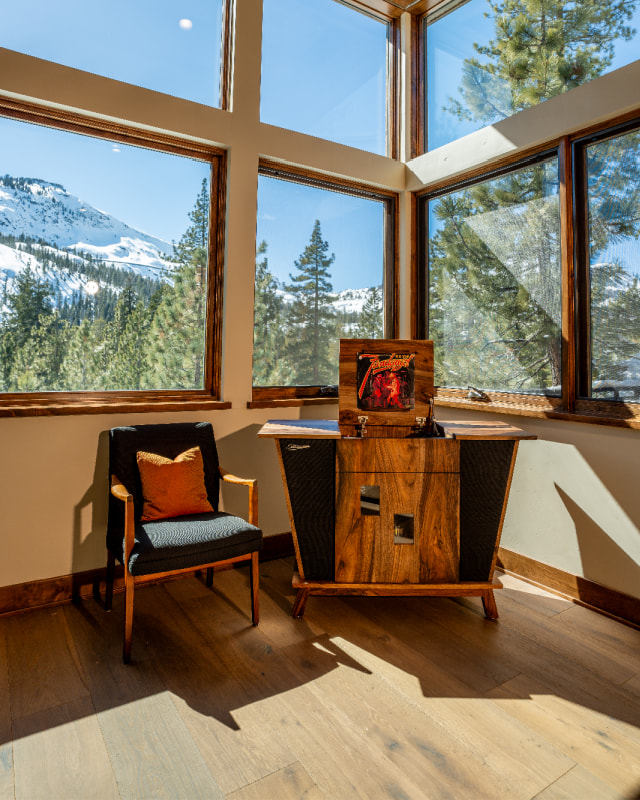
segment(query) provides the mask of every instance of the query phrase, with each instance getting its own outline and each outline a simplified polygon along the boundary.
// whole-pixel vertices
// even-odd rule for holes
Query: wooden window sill
[[[147,397],[139,399],[127,398],[92,399],[86,398],[69,400],[49,401],[36,400],[32,401],[0,402],[0,417],[58,416],[65,415],[166,412],[174,411],[221,410],[232,408],[232,403],[208,398],[187,398],[163,397],[151,398]]]
[[[640,408],[636,411],[629,411],[627,407],[622,406],[618,416],[605,412],[589,413],[584,410],[572,412],[565,411],[558,407],[541,403],[523,403],[471,400],[466,398],[448,397],[438,397],[435,402],[436,406],[441,407],[458,408],[486,413],[497,413],[535,418],[551,419],[628,428],[640,430]]]

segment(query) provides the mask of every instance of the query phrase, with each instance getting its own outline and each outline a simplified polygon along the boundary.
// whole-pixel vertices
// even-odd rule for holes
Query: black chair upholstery
[[[105,607],[110,611],[112,599],[115,561],[123,563],[125,572],[125,626],[124,661],[130,661],[133,615],[133,594],[136,583],[157,578],[161,574],[173,574],[207,568],[207,584],[211,585],[214,565],[251,560],[251,591],[253,624],[258,624],[258,555],[262,546],[263,534],[257,524],[257,485],[255,480],[246,480],[230,475],[220,468],[213,429],[210,423],[199,422],[112,428],[109,433],[109,470],[112,487],[109,502],[107,533],[108,562]],[[152,452],[171,459],[194,446],[199,446],[203,459],[206,492],[214,512],[141,522],[143,503],[142,487],[136,457],[138,451]],[[249,489],[249,521],[219,510],[219,483],[221,479],[246,485]]]

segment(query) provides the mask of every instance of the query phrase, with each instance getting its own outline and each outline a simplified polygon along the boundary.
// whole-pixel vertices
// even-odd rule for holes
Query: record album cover
[[[415,382],[414,378],[415,362],[415,353],[404,354],[390,353],[373,353],[364,351],[357,353],[357,409],[383,411],[405,411],[413,409],[415,404]]]

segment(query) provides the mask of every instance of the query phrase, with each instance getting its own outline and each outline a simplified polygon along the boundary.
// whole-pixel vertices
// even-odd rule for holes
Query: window
[[[463,389],[474,387],[487,391],[559,396],[561,392],[562,342],[560,236],[560,214],[558,198],[558,163],[555,155],[423,201],[423,226],[428,232],[428,337],[434,341],[435,379],[436,386]]]
[[[20,119],[0,116],[0,388],[4,403],[37,401],[64,402],[66,393],[92,392],[115,395],[160,393],[212,399],[218,391],[217,327],[220,310],[212,306],[219,280],[219,255],[211,243],[217,241],[221,156],[204,149],[190,150],[165,138],[145,139],[125,130],[107,137],[77,119],[55,128],[49,119],[23,110]]]
[[[107,3],[66,0],[62,3],[45,0],[23,0],[18,3],[3,3],[0,46],[43,59],[215,107],[223,105],[220,79],[227,62],[223,55],[223,32],[230,23],[225,13],[226,3],[222,0],[193,0],[183,5],[146,0],[111,0]]]
[[[417,335],[434,340],[436,399],[444,405],[482,406],[483,410],[640,426],[640,119],[627,116],[614,124],[560,140],[556,150],[535,153],[517,163],[507,160],[490,174],[439,187],[418,197],[418,283]]]
[[[580,311],[583,324],[579,329],[581,362],[579,397],[640,404],[640,128],[636,127],[613,135],[608,133],[581,143],[578,148],[578,192],[586,201],[586,222],[578,248],[583,268],[579,274]]]
[[[552,0],[542,3],[519,0],[504,4],[496,0],[472,0],[454,5],[453,10],[425,18],[423,40],[426,47],[426,114],[425,149],[432,150],[482,127],[495,124],[518,112],[627,64],[637,59],[640,24],[640,8],[637,4],[610,0],[588,3],[571,0]]]
[[[339,338],[381,338],[395,329],[394,303],[395,223],[395,195],[352,185],[331,184],[309,175],[287,172],[277,167],[263,164],[259,174],[253,370],[254,400],[268,396],[319,395],[319,387],[338,385]],[[275,394],[263,393],[258,387],[279,387]]]
[[[261,121],[380,154],[392,153],[387,146],[387,97],[393,70],[388,68],[388,40],[392,24],[333,0],[264,0],[263,17],[261,101],[260,115]]]

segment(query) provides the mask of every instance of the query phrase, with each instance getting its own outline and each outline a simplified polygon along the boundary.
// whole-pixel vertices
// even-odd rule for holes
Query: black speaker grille
[[[281,439],[280,443],[283,462],[290,500],[305,578],[309,580],[334,580],[335,472],[335,440]]]
[[[488,581],[507,486],[514,447],[514,440],[488,440],[483,441],[461,440],[460,461],[460,581]]]

